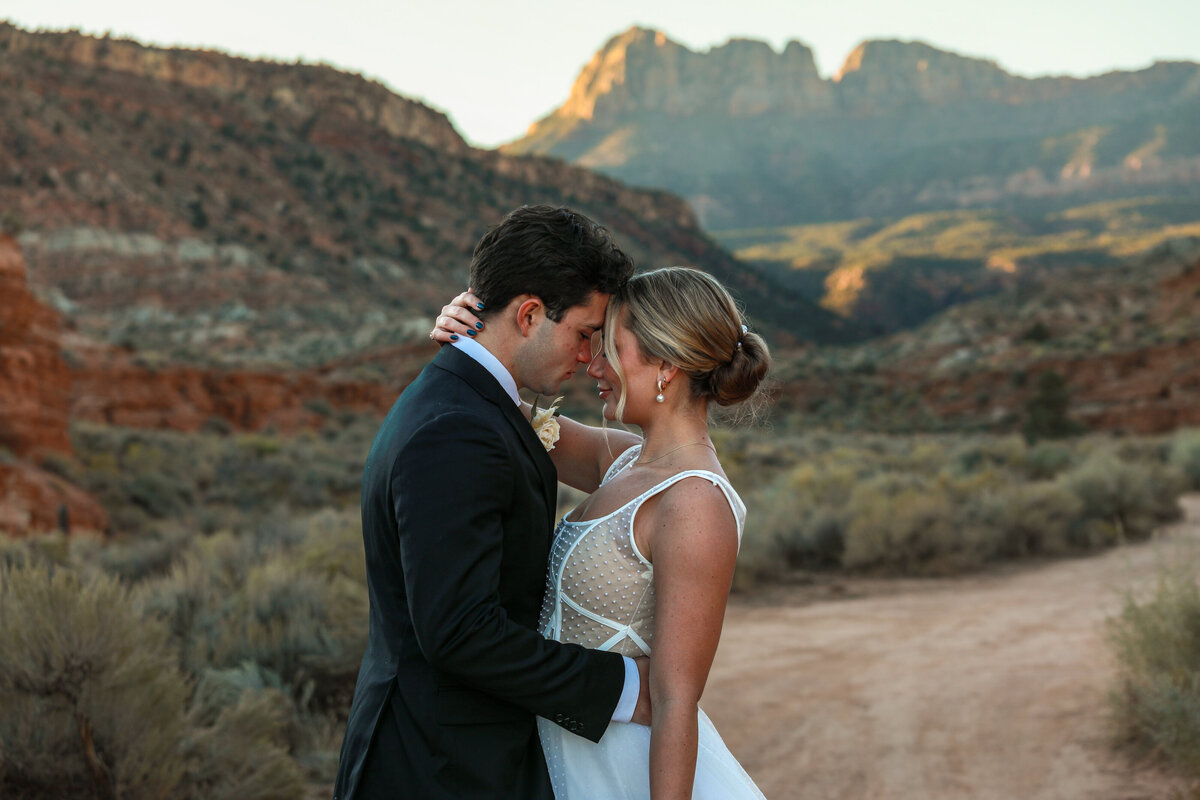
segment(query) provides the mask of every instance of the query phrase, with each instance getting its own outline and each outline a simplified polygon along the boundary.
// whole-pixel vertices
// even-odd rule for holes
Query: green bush
[[[1119,738],[1123,741],[1164,755],[1193,777],[1200,777],[1200,589],[1193,571],[1179,569],[1162,575],[1153,597],[1143,602],[1127,598],[1121,613],[1109,621],[1108,637],[1118,659],[1119,677],[1110,699]]]

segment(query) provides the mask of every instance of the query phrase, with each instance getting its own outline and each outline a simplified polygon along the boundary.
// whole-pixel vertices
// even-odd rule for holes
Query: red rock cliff
[[[0,236],[0,445],[21,457],[41,452],[70,453],[67,425],[70,402],[70,371],[59,352],[60,320],[55,312],[37,301],[28,289],[25,263],[14,240],[7,236]]]
[[[26,268],[15,242],[9,236],[0,236],[0,445],[19,458],[0,458],[0,531],[19,535],[69,525],[72,530],[104,531],[107,527],[107,515],[95,500],[75,486],[34,466],[27,458],[54,453],[71,454],[68,426],[71,383],[70,371],[60,352],[60,322],[57,314],[39,302],[28,290]]]

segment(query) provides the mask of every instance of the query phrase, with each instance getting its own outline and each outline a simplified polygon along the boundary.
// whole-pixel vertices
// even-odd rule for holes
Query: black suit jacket
[[[370,629],[340,758],[334,798],[552,798],[534,719],[538,714],[597,742],[604,732],[624,686],[624,664],[618,655],[545,640],[536,632],[555,511],[556,470],[528,422],[492,375],[474,360],[451,346],[443,349],[392,407],[373,443],[363,476],[362,515],[370,605]]]

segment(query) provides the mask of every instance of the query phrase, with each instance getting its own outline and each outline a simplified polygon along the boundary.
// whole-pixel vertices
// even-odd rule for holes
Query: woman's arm
[[[698,734],[698,706],[717,647],[737,553],[737,522],[722,489],[701,478],[689,478],[669,488],[645,507],[638,521],[646,524],[641,537],[647,557],[653,559],[656,600],[654,645],[650,666],[650,692],[653,711],[650,751],[650,783],[652,800],[683,800],[691,797],[696,765]]]
[[[568,485],[588,493],[594,492],[616,457],[629,448],[641,442],[641,438],[627,431],[602,429],[577,422],[560,415],[560,438],[549,454],[559,473],[559,480]],[[478,307],[479,299],[468,290],[444,306],[435,323],[431,338],[441,343],[450,343],[452,336],[462,337],[470,335],[470,331],[483,330],[484,324],[471,310]],[[530,416],[531,404],[521,403],[525,418]]]
[[[598,488],[605,474],[617,456],[643,440],[628,431],[607,429],[587,425],[559,415],[560,438],[549,454],[557,469],[559,481],[590,494]],[[522,413],[528,418],[532,409],[531,403],[522,402]]]

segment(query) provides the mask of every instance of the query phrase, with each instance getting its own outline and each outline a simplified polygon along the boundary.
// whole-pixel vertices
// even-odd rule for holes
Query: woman
[[[588,426],[560,417],[560,436],[550,453],[562,481],[591,495],[559,523],[551,553],[546,597],[539,624],[545,636],[633,656],[649,655],[653,726],[613,723],[597,745],[540,719],[539,730],[557,800],[624,798],[723,800],[762,797],[698,706],[717,646],[746,510],[724,474],[707,430],[708,404],[732,405],[752,397],[769,369],[770,357],[762,338],[746,331],[732,298],[716,280],[697,270],[674,266],[635,276],[608,305],[603,337],[588,368],[604,402],[603,419],[640,427],[644,436]],[[443,309],[434,338],[444,342],[482,327],[471,311],[477,301],[468,291]]]

